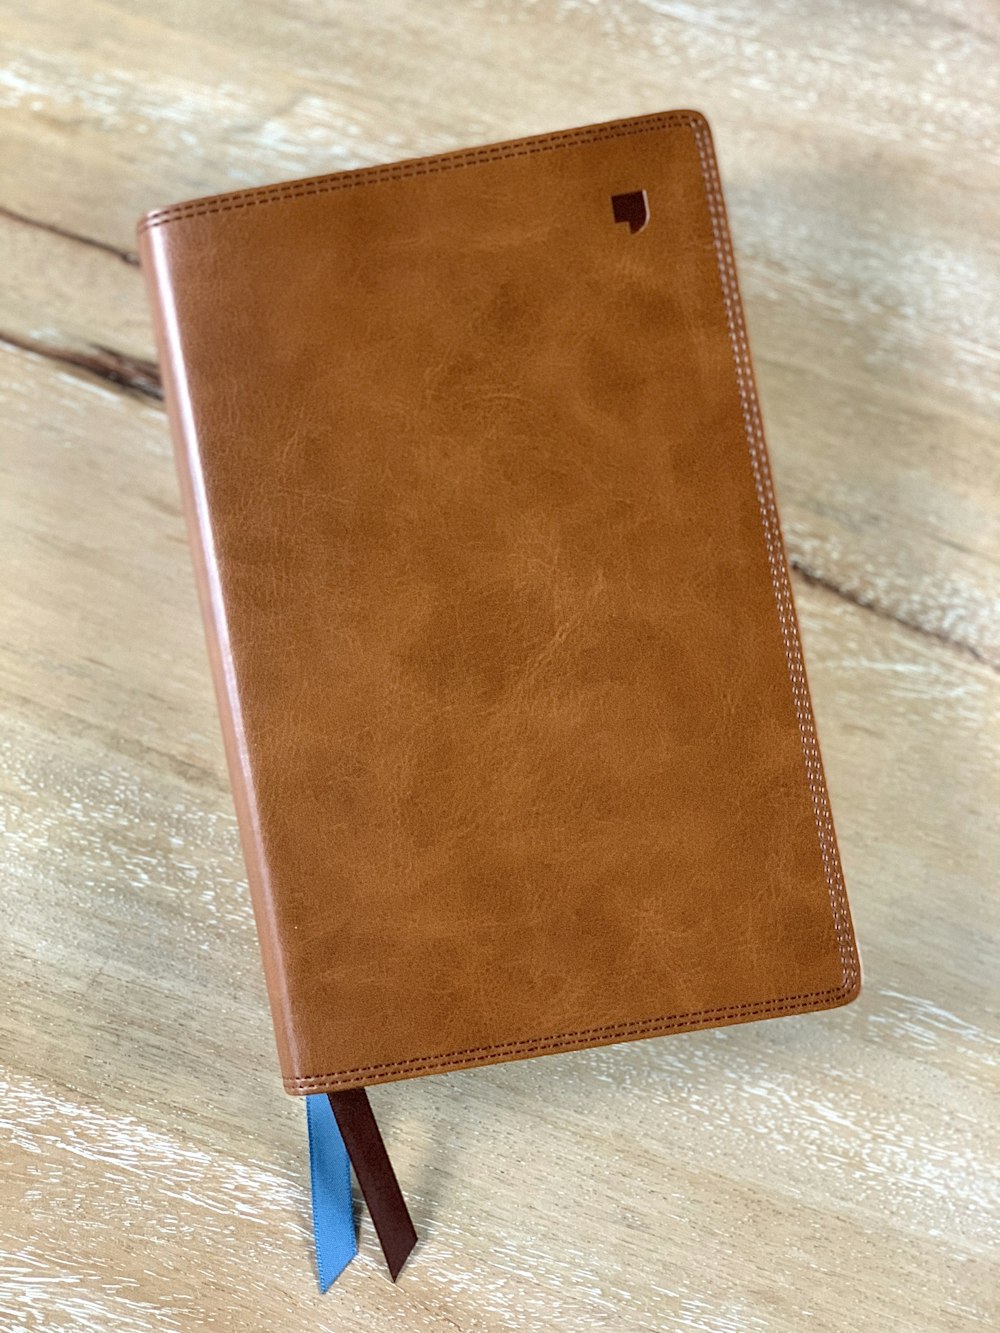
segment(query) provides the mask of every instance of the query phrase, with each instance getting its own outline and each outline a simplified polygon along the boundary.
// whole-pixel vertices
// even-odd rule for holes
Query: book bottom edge
[[[369,1086],[382,1083],[497,1064],[548,1054],[557,1054],[643,1039],[841,1007],[855,1000],[861,991],[860,963],[855,955],[854,968],[841,985],[827,990],[660,1018],[633,1021],[569,1033],[533,1038],[322,1073],[284,1076],[283,1085],[287,1094],[298,1096]]]

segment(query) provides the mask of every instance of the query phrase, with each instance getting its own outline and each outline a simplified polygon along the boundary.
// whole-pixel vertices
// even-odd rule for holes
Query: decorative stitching
[[[285,1077],[285,1089],[304,1090],[321,1083],[331,1087],[363,1076],[425,1069],[428,1073],[477,1062],[484,1056],[507,1052],[538,1053],[601,1037],[622,1037],[732,1018],[788,1012],[815,1001],[845,999],[855,987],[858,973],[851,941],[847,904],[807,684],[751,363],[721,185],[704,120],[698,115],[678,113],[655,115],[595,128],[567,131],[521,140],[509,146],[489,146],[271,186],[170,206],[145,215],[138,227],[139,232],[185,218],[444,171],[551,150],[569,143],[585,143],[677,127],[693,132],[709,215],[741,409],[791,688],[842,969],[843,983],[831,989],[582,1030],[313,1075]]]
[[[556,1048],[562,1050],[566,1041],[586,1042],[595,1038],[637,1035],[653,1027],[658,1034],[670,1029],[727,1018],[749,1017],[757,1012],[770,1014],[800,1009],[814,1001],[846,997],[850,987],[842,986],[826,990],[742,1004],[719,1009],[711,1009],[580,1030],[568,1033],[464,1049],[442,1055],[414,1057],[406,1060],[361,1066],[325,1074],[286,1077],[282,1080],[286,1088],[303,1089],[317,1082],[353,1080],[352,1076],[413,1069],[429,1065],[450,1069],[456,1065],[476,1063],[482,1056],[506,1052],[539,1053]]]
[[[778,519],[748,347],[722,193],[713,153],[706,151],[704,126],[696,123],[693,128],[708,204],[747,440],[770,567],[775,598],[797,718],[836,938],[841,960],[844,991],[850,990],[856,979],[854,951],[850,947],[845,888],[837,854],[830,809],[808,693],[786,562],[783,553]]]
[[[137,233],[188,217],[225,211],[414,176],[433,174],[466,166],[553,150],[570,142],[590,142],[639,134],[673,126],[693,127],[697,120],[691,115],[671,113],[639,118],[635,121],[611,122],[612,128],[601,127],[560,132],[519,140],[508,146],[502,144],[423,157],[396,164],[363,168],[269,186],[237,191],[169,206],[146,213],[137,226]]]

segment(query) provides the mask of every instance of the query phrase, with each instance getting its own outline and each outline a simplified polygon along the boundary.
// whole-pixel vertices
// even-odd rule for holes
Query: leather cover
[[[299,1095],[838,1005],[857,995],[860,972],[813,719],[712,142],[703,117],[682,110],[192,200],[146,213],[138,228],[285,1087]]]

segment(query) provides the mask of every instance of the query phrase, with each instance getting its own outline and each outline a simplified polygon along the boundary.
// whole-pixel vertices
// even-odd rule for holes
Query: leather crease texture
[[[286,1090],[299,1095],[839,1005],[858,993],[860,971],[809,693],[712,138],[700,114],[681,110],[189,201],[147,213],[138,226],[228,760]]]

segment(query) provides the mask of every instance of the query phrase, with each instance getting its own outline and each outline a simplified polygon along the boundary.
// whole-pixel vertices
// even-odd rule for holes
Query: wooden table
[[[0,1012],[3,1028],[0,1326],[6,1329],[516,1330],[934,1330],[997,1328],[997,689],[997,410],[1000,303],[997,11],[975,0],[698,5],[662,0],[429,3],[122,3],[4,0],[2,107],[2,630],[0,640],[3,853]],[[360,1257],[325,1298],[317,1292],[310,1247],[303,1105],[281,1092],[133,238],[139,212],[191,196],[683,105],[710,115],[723,168],[815,702],[864,965],[865,992],[849,1009],[389,1085],[372,1094],[423,1239],[397,1288],[387,1280],[365,1215]]]

